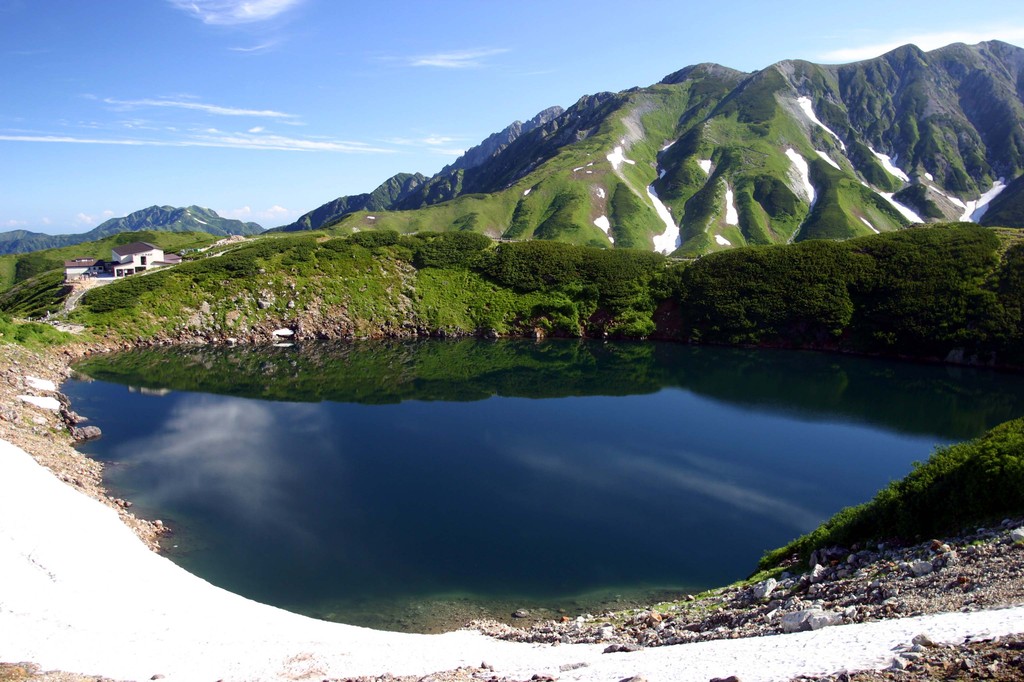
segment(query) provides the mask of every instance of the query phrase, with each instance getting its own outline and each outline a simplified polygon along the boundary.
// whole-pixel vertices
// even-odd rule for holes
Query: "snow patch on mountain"
[[[1001,178],[994,183],[992,188],[983,194],[977,200],[965,202],[964,212],[960,219],[962,221],[979,222],[986,212],[990,203],[1005,189],[1006,185],[1004,184],[1005,178]]]
[[[906,218],[912,222],[919,223],[924,223],[925,221],[918,214],[908,207],[896,201],[893,194],[894,193],[876,192],[881,196],[887,200],[890,204]]]
[[[523,192],[523,196],[528,196],[532,190],[532,188],[528,188]]]
[[[653,204],[658,216],[667,227],[661,235],[654,236],[654,250],[667,255],[681,245],[679,227],[675,222],[669,210],[659,198],[653,185],[648,185],[647,192]]]
[[[711,170],[712,162],[710,159],[701,159],[703,160],[698,160],[698,164],[701,169],[706,173],[704,174],[710,174]]]
[[[816,150],[816,153],[824,160],[832,166],[838,170],[842,170],[838,163],[831,158],[825,151],[820,150]]]
[[[596,189],[596,193],[599,198],[604,199],[606,198],[606,193],[604,189],[605,188],[599,187],[597,188]]]
[[[909,182],[910,180],[907,174],[896,166],[895,165],[895,158],[893,158],[888,155],[875,151],[874,149],[869,147],[869,151],[880,161],[887,172],[905,182]]]
[[[606,156],[607,160],[611,163],[614,170],[619,170],[624,162],[635,166],[635,161],[626,158],[624,154],[624,150],[622,146],[616,146],[611,153]]]
[[[734,203],[734,196],[732,188],[727,183],[725,196],[726,200],[726,209],[725,220],[727,224],[734,225],[738,225],[739,223],[738,213]]]
[[[716,243],[722,246],[731,246],[731,242],[722,235],[715,235],[715,239]]]
[[[794,169],[797,173],[802,184],[802,188],[804,192],[804,197],[812,207],[816,198],[815,190],[810,180],[808,162],[798,152],[791,148],[787,148],[785,152],[786,156],[790,159]]]
[[[846,151],[845,145],[839,136],[822,122],[816,115],[813,109],[811,100],[807,97],[801,97],[797,99],[797,103],[810,121],[827,132],[835,138],[844,152]]]
[[[860,216],[860,220],[870,229],[875,233],[878,234],[881,232],[873,226],[866,218]]]
[[[610,233],[610,229],[611,227],[609,219],[606,215],[602,215],[593,220],[593,224],[603,231],[611,242],[614,244],[614,239]]]

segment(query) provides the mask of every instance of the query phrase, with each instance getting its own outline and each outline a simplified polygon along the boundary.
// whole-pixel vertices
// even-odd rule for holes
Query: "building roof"
[[[78,258],[64,262],[64,268],[84,267],[88,268],[103,262],[95,259],[85,258]]]
[[[112,251],[119,256],[132,255],[147,252],[153,250],[159,250],[159,247],[145,242],[133,242],[131,243],[119,246],[113,248]]]

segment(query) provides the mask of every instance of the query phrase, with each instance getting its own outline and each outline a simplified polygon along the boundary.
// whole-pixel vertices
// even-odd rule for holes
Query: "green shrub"
[[[998,426],[975,440],[938,449],[926,463],[916,465],[908,475],[883,489],[868,503],[843,510],[810,533],[766,555],[761,562],[761,569],[771,568],[787,557],[797,553],[806,558],[816,548],[831,545],[849,546],[853,544],[892,538],[913,541],[950,534],[980,524],[1024,513],[1024,419],[1017,419]]]

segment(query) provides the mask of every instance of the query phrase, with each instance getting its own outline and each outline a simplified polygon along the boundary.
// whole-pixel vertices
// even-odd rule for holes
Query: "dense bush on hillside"
[[[793,245],[734,250],[702,258],[679,275],[679,300],[683,322],[679,336],[701,342],[822,348],[940,359],[955,351],[987,361],[1020,362],[1024,249],[1011,248],[1000,261],[998,237],[992,231],[973,225],[960,225],[909,230],[839,242],[811,241]]]
[[[859,506],[844,509],[815,530],[784,547],[770,552],[762,559],[761,568],[768,569],[796,553],[806,558],[816,548],[834,545],[846,546],[882,539],[898,538],[905,541],[914,541],[956,532],[969,527],[1024,513],[1024,419],[1018,419],[1001,425],[975,440],[938,449],[926,463],[917,465],[904,479],[895,481],[878,493],[872,501]]]

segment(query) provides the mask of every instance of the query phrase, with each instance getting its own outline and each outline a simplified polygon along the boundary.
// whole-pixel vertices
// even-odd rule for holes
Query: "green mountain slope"
[[[22,231],[16,231],[0,233],[0,254],[15,254],[62,247],[99,240],[119,233],[145,231],[180,232],[204,232],[213,236],[252,235],[263,232],[263,228],[256,223],[223,218],[213,210],[196,206],[178,208],[167,206],[153,206],[132,213],[127,216],[109,219],[90,231],[78,234],[52,235]]]
[[[645,249],[692,256],[742,245],[847,238],[902,229],[912,223],[966,220],[982,207],[1002,181],[1009,184],[1024,173],[1024,49],[990,41],[973,46],[953,45],[927,53],[909,45],[875,59],[844,65],[819,65],[803,61],[784,61],[749,75],[710,63],[688,67],[651,86],[584,97],[567,110],[548,109],[528,124],[497,133],[451,166],[369,209],[351,196],[334,201],[345,210],[319,208],[321,220],[297,223],[285,229],[329,228],[343,233],[386,228],[401,232],[469,230],[512,239],[545,239],[608,247]],[[1011,211],[995,213],[1010,226],[1024,227]]]

